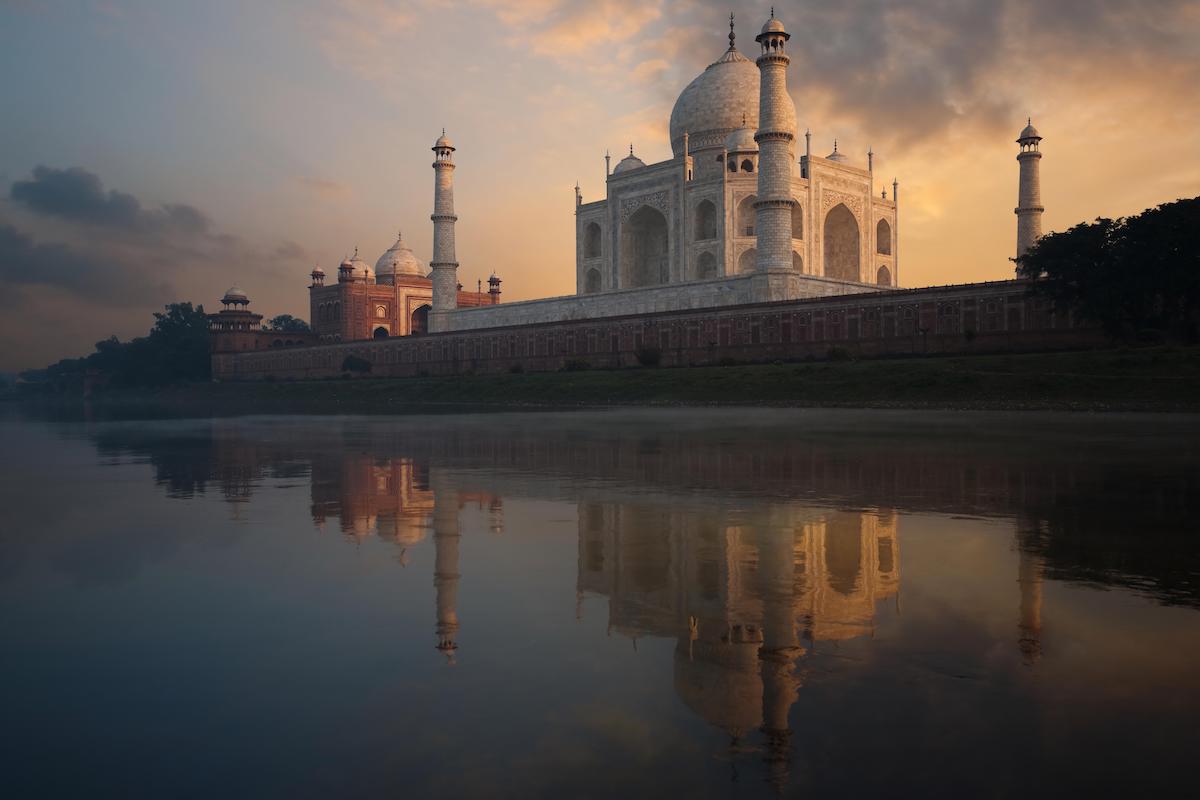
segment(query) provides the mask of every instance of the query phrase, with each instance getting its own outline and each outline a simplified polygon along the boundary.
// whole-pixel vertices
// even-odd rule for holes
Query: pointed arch
[[[663,213],[648,205],[643,205],[621,225],[621,288],[634,288],[664,284],[668,282],[669,238],[667,221]]]
[[[586,225],[584,233],[584,258],[595,258],[601,256],[601,238],[602,234],[600,226],[596,222],[591,222]]]
[[[737,205],[736,214],[736,228],[735,235],[742,237],[755,236],[755,228],[756,212],[753,205],[758,201],[756,195],[749,195],[741,200]]]
[[[754,272],[756,265],[757,252],[755,248],[750,248],[742,253],[738,260],[738,274]]]
[[[803,273],[803,257],[797,252],[793,250],[792,263],[794,271],[798,273]]]
[[[877,273],[877,285],[882,286],[891,286],[892,284],[890,271],[886,265],[879,266]]]
[[[695,212],[694,237],[698,241],[717,239],[717,217],[715,205],[711,200],[704,200],[696,206]]]
[[[839,203],[831,209],[826,216],[823,228],[823,268],[825,277],[857,282],[861,280],[859,247],[860,243],[860,235],[858,223],[853,214],[845,204]]]
[[[879,219],[876,230],[876,237],[877,253],[884,255],[891,255],[892,251],[892,235],[890,223],[885,219]]]
[[[792,207],[791,217],[792,239],[803,239],[803,230],[804,226],[803,219],[803,209],[799,202],[795,202]]]
[[[584,294],[593,294],[601,291],[602,279],[600,271],[595,268],[591,268],[585,273],[584,288]]]

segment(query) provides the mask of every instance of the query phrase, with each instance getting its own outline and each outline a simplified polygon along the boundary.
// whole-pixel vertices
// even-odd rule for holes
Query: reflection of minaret
[[[1042,651],[1041,638],[1042,580],[1042,567],[1040,558],[1024,548],[1019,548],[1018,582],[1020,589],[1019,638],[1018,642],[1023,662],[1027,665],[1031,665],[1039,661]]]
[[[443,652],[452,664],[457,647],[456,634],[459,627],[457,613],[457,589],[460,576],[458,572],[460,531],[459,522],[459,502],[457,492],[443,486],[435,489],[433,518],[435,551],[435,564],[434,583],[436,591],[437,635],[437,649]]]
[[[762,703],[763,731],[767,739],[767,762],[771,781],[778,790],[785,785],[789,772],[791,732],[788,719],[799,685],[794,676],[794,662],[804,651],[799,647],[796,635],[794,598],[795,570],[794,535],[790,528],[765,527],[758,536],[758,570],[761,586],[763,609],[763,643],[759,653],[763,688]]]

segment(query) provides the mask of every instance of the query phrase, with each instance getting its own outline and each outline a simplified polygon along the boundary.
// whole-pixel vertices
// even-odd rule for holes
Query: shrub
[[[347,355],[342,364],[341,369],[345,372],[365,374],[371,372],[372,366],[370,362],[363,358],[352,355]]]
[[[853,357],[850,351],[844,347],[832,346],[827,350],[826,357],[829,361],[850,361]]]
[[[661,363],[662,352],[660,348],[649,346],[642,346],[635,351],[635,356],[639,364],[644,367],[656,367]]]
[[[739,362],[734,357],[725,356],[718,361],[718,365],[724,367],[736,366]]]
[[[524,373],[524,369],[523,364],[519,363],[514,363],[509,367],[508,372],[511,374],[520,374]]]
[[[588,361],[581,359],[571,359],[566,361],[563,367],[563,371],[571,372],[576,371],[584,371],[590,369],[590,364]]]

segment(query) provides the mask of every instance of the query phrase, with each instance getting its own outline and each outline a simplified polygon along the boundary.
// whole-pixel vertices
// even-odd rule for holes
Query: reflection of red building
[[[322,341],[347,341],[423,334],[427,331],[428,315],[432,302],[432,282],[425,267],[399,236],[394,245],[377,260],[374,271],[356,254],[341,263],[336,284],[325,285],[325,272],[318,267],[311,272],[310,299],[310,318],[313,329]],[[489,291],[464,292],[459,288],[457,307],[474,307],[499,303],[500,280],[493,275],[489,282]]]

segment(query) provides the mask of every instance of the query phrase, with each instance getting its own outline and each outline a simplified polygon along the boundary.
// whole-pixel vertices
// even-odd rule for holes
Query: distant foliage
[[[95,352],[83,358],[64,359],[42,370],[31,370],[21,374],[26,380],[66,391],[81,389],[86,378],[94,378],[115,386],[134,387],[152,387],[192,381],[206,381],[211,379],[210,349],[207,315],[202,307],[186,302],[166,305],[164,311],[154,314],[156,322],[147,336],[121,342],[114,336],[96,343]]]
[[[1164,204],[1132,217],[1114,220],[1103,218],[1042,237],[1024,255],[1016,259],[1019,275],[1034,280],[1034,291],[1051,300],[1057,310],[1071,312],[1102,327],[1111,338],[1128,341],[1153,341],[1168,337],[1193,343],[1200,335],[1200,197]]]
[[[274,317],[268,321],[263,325],[263,330],[268,330],[289,333],[306,333],[310,332],[310,326],[305,320],[295,317],[289,314],[282,314]]]

